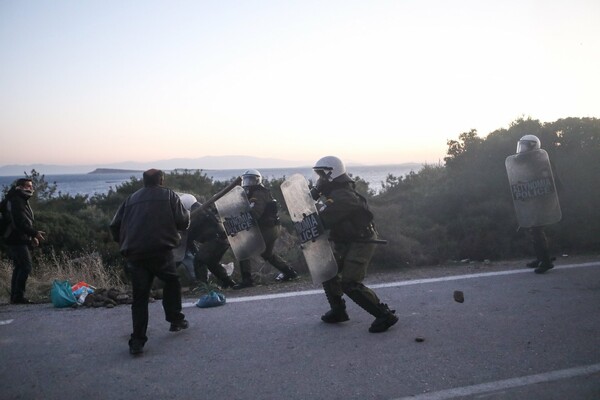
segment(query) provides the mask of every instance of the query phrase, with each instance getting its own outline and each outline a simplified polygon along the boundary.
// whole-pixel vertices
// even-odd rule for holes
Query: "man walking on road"
[[[130,269],[133,293],[132,313],[133,329],[129,342],[130,354],[141,354],[147,340],[148,312],[149,296],[153,280],[155,276],[165,282],[162,302],[166,319],[170,324],[170,331],[175,332],[188,328],[188,324],[182,312],[181,287],[172,252],[179,245],[180,237],[178,231],[185,231],[189,227],[190,215],[181,202],[179,196],[173,191],[162,186],[164,181],[164,174],[161,170],[151,169],[143,173],[144,187],[127,198],[117,211],[110,225],[113,238],[120,246],[120,251],[127,260]]]

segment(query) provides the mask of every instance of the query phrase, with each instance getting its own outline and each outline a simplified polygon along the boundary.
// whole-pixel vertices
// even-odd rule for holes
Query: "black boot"
[[[369,328],[369,332],[374,333],[384,332],[385,331],[398,322],[398,318],[395,314],[395,310],[390,310],[387,304],[379,303],[373,303],[371,299],[361,291],[357,290],[352,290],[345,293],[355,302],[355,303],[376,318]]]
[[[232,286],[232,289],[236,290],[240,290],[246,288],[255,286],[251,280],[242,280],[241,282],[237,283]]]
[[[344,322],[349,320],[349,317],[344,307],[344,309],[332,309],[327,312],[323,315],[321,316],[321,320],[326,323],[337,323]]]
[[[289,281],[294,280],[298,278],[298,273],[294,270],[290,268],[289,271],[279,273],[276,277],[275,280],[280,281]]]
[[[554,267],[553,262],[557,259],[554,257],[545,257],[547,258],[543,260],[538,262],[537,268],[535,268],[534,272],[540,274],[544,273]]]
[[[296,279],[298,276],[297,272],[280,256],[272,253],[271,257],[267,258],[266,260],[277,269],[282,272],[276,276],[275,280],[280,281],[287,281]]]
[[[222,285],[220,286],[224,289],[229,288],[233,288],[237,283],[232,279],[229,276],[226,278],[221,279]]]
[[[540,261],[536,259],[526,264],[526,267],[529,268],[537,268],[539,266],[540,262]]]
[[[549,261],[543,261],[545,262],[541,262],[538,267],[534,269],[534,272],[538,274],[542,274],[551,269],[554,267],[553,263]]]
[[[251,267],[250,260],[243,260],[239,262],[240,269],[240,273],[242,281],[236,284],[232,287],[234,290],[238,290],[254,286],[251,273]]]
[[[231,288],[236,285],[236,282],[228,275],[226,269],[219,263],[214,264],[216,265],[209,266],[209,269],[214,276],[221,282],[222,289]],[[251,275],[247,274],[244,274],[246,280],[251,280]]]
[[[338,323],[348,321],[349,317],[346,311],[346,307],[344,299],[339,295],[333,294],[331,290],[330,290],[325,283],[323,286],[328,302],[330,305],[331,309],[320,317],[322,321],[328,323]]]
[[[398,318],[395,314],[395,310],[390,310],[387,304],[380,303],[378,306],[381,312],[380,316],[376,317],[375,321],[371,325],[368,332],[375,333],[379,333],[385,331],[398,322]]]

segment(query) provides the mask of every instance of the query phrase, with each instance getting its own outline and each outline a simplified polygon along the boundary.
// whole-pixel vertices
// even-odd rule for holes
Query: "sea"
[[[106,194],[110,189],[114,189],[134,178],[142,179],[142,171],[138,172],[115,172],[97,173],[44,175],[45,181],[51,184],[56,184],[58,192],[64,195],[83,195],[92,196],[96,194]],[[404,176],[412,171],[417,172],[422,166],[418,164],[396,164],[398,165],[356,166],[347,166],[347,172],[355,178],[359,177],[369,183],[369,188],[377,193],[382,189],[382,185],[390,174],[396,177]],[[314,173],[310,167],[298,167],[294,168],[264,168],[259,170],[265,179],[277,179],[286,177],[299,173],[314,181],[315,177]],[[228,169],[218,170],[200,170],[214,181],[227,181],[241,174],[244,170],[234,169]],[[0,189],[9,186],[17,179],[24,176],[0,176]]]

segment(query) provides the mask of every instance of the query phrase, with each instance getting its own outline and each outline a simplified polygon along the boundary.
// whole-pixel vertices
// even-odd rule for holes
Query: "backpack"
[[[6,239],[10,234],[12,230],[12,216],[10,210],[10,202],[5,196],[0,203],[0,238]]]

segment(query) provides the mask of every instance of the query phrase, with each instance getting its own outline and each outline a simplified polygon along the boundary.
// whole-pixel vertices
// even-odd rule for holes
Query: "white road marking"
[[[554,381],[588,375],[600,372],[600,364],[583,366],[520,377],[445,390],[400,398],[392,400],[446,400],[458,397],[483,394],[535,384]],[[394,282],[368,285],[372,288],[396,287],[450,281],[527,273],[533,273],[531,269],[520,269],[507,271],[490,272],[462,275]],[[304,296],[323,293],[323,289],[265,295],[242,297],[226,299],[228,303],[242,302]],[[600,262],[591,262],[589,263],[564,265],[553,268],[556,270],[589,267],[600,267]],[[195,307],[195,302],[183,304],[184,307]]]
[[[496,391],[510,389],[530,385],[566,379],[588,375],[600,372],[600,364],[583,366],[520,377],[468,386],[450,389],[395,399],[392,400],[446,400],[458,397],[495,392]]]
[[[266,295],[261,295],[241,297],[231,298],[226,298],[226,303],[233,303],[242,302],[263,300],[267,300],[281,298],[296,297],[317,294],[322,294],[324,293],[322,289],[315,290],[311,290],[291,292],[282,293]],[[195,306],[197,304],[194,302],[192,303],[183,303],[182,307],[186,308],[187,307]]]
[[[11,319],[9,320],[0,320],[0,325],[7,325],[13,322],[14,320],[15,319]]]
[[[381,288],[397,287],[430,283],[490,277],[526,273],[533,273],[532,269],[519,269],[517,270],[512,270],[492,272],[486,272],[471,274],[422,279],[375,284],[369,285],[369,287],[374,289]],[[229,298],[225,299],[227,303],[232,303],[254,301],[304,296],[318,294],[324,294],[322,289],[311,290],[252,296]],[[588,267],[600,267],[600,262],[590,262],[588,263],[575,264],[556,266],[554,270]],[[195,302],[189,302],[181,304],[184,308],[197,306]]]

